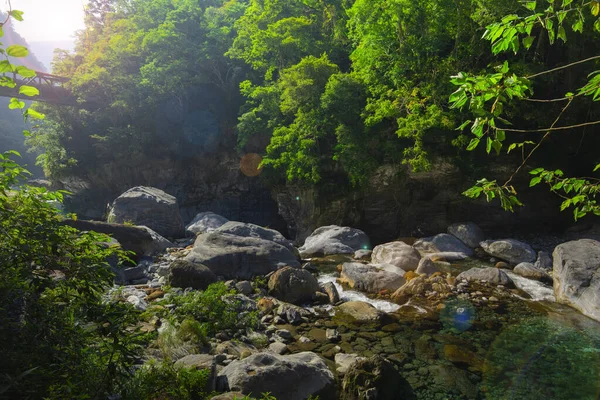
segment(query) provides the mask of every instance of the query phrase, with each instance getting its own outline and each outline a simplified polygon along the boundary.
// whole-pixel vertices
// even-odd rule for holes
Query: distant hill
[[[62,40],[58,41],[35,41],[29,42],[29,48],[35,55],[40,62],[43,63],[47,70],[47,71],[51,71],[51,62],[53,58],[54,50],[59,49],[67,50],[71,53],[74,49],[74,40]]]

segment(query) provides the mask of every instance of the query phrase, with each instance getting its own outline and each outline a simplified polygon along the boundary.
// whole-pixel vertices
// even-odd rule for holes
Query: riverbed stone
[[[550,284],[553,282],[552,277],[544,270],[535,266],[534,264],[530,263],[519,263],[513,270],[513,272],[523,277],[531,279]]]
[[[197,235],[202,233],[211,232],[218,228],[229,221],[228,219],[220,215],[214,213],[210,211],[202,212],[197,214],[193,219],[185,228],[186,232],[190,235]]]
[[[332,282],[327,282],[323,284],[322,283],[321,289],[327,294],[329,298],[329,302],[332,304],[337,304],[340,300],[339,292],[338,291],[334,283]]]
[[[446,252],[461,253],[471,256],[474,254],[472,249],[456,237],[449,234],[443,233],[430,237],[428,237],[417,240],[413,246],[416,249],[422,254]]]
[[[381,323],[386,314],[382,312],[369,303],[360,301],[352,301],[344,303],[336,308],[336,317],[340,317],[342,319],[349,319],[349,323],[355,323],[359,324],[364,323],[370,324],[371,323]]]
[[[413,398],[414,394],[409,384],[395,368],[389,360],[379,356],[374,356],[367,359],[359,360],[350,366],[344,376],[339,400],[361,400],[365,399],[384,400],[400,400]]]
[[[549,271],[553,269],[553,263],[552,258],[549,253],[548,253],[544,251],[540,251],[539,253],[538,251],[538,256],[536,261],[534,265],[535,265],[536,268],[540,268],[546,271]]]
[[[221,390],[231,390],[238,391],[244,394],[257,394],[269,392],[273,396],[279,399],[294,400],[305,400],[310,396],[318,396],[323,400],[333,400],[335,396],[335,383],[334,376],[325,363],[319,356],[311,352],[302,352],[297,354],[287,355],[280,355],[269,353],[259,353],[248,357],[243,360],[235,361],[221,370],[218,376],[218,385]]]
[[[479,226],[472,222],[465,222],[453,224],[448,227],[448,233],[454,236],[460,240],[469,247],[474,249],[480,246],[480,242],[485,241],[485,236],[483,232]]]
[[[341,270],[340,281],[347,284],[352,288],[361,291],[371,293],[377,293],[383,290],[395,291],[405,283],[404,274],[403,270],[391,264],[371,264],[367,265],[355,262],[353,263],[344,263]]]
[[[251,279],[256,276],[262,276],[277,270],[279,267],[288,266],[299,268],[300,264],[288,248],[272,241],[253,237],[244,237],[215,231],[198,236],[190,253],[185,259],[191,262],[204,265],[211,269],[217,276],[222,276],[227,279]]]
[[[439,268],[436,265],[430,258],[426,257],[420,260],[418,267],[415,272],[418,274],[427,275],[431,275],[436,272],[439,272]]]
[[[115,199],[110,210],[108,218],[108,222],[113,223],[130,223],[140,226],[146,226],[164,237],[176,238],[180,238],[184,236],[184,226],[180,216],[178,203],[176,198],[157,188],[142,186],[138,186],[128,190]]]
[[[456,279],[459,280],[464,279],[468,281],[484,281],[496,285],[503,285],[507,287],[514,287],[514,283],[506,273],[500,269],[491,267],[486,268],[472,268],[459,274]]]
[[[299,248],[300,255],[304,258],[341,254],[354,254],[357,250],[370,248],[370,242],[368,237],[363,231],[348,227],[343,227],[335,225],[319,227],[308,237],[307,237],[303,246]]]
[[[592,239],[582,239],[561,244],[556,247],[553,253],[553,264],[554,290],[558,302],[569,305],[591,318],[600,321],[600,242]]]
[[[499,240],[489,240],[481,242],[480,244],[484,251],[491,256],[499,258],[515,265],[524,262],[528,262],[533,263],[536,259],[536,253],[529,244],[513,239],[501,239]]]
[[[296,251],[291,241],[287,239],[279,232],[273,229],[266,228],[253,224],[234,221],[229,221],[214,230],[218,232],[240,236],[258,238],[274,242],[287,248],[293,255]]]
[[[186,288],[190,287],[199,290],[204,290],[211,284],[217,281],[217,277],[213,271],[207,267],[203,265],[180,259],[181,260],[175,260],[170,266],[170,270],[167,276],[167,280],[171,286],[181,288]]]
[[[299,268],[285,267],[272,274],[268,282],[269,294],[277,298],[282,301],[298,305],[309,303],[314,298],[315,294],[320,288],[317,280],[309,271]]]
[[[376,246],[373,250],[371,261],[374,264],[391,264],[405,271],[413,271],[417,269],[421,256],[419,252],[411,246],[401,241],[397,241]]]
[[[356,354],[337,353],[334,359],[336,366],[336,372],[341,376],[345,375],[346,373],[353,364],[359,361],[367,359],[365,357],[361,357]]]

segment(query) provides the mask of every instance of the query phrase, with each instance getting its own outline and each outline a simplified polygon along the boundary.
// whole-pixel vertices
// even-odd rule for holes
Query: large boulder
[[[352,262],[343,264],[340,279],[341,282],[348,284],[351,288],[370,293],[377,293],[383,290],[395,291],[406,282],[404,277],[405,271],[391,264],[373,264],[367,265],[360,263]]]
[[[288,248],[269,240],[258,238],[237,236],[216,231],[198,236],[190,253],[185,259],[191,262],[204,265],[211,269],[218,276],[222,276],[228,279],[251,279],[256,276],[265,275],[283,266],[300,267],[300,263]]]
[[[480,245],[487,254],[501,259],[516,265],[523,262],[533,263],[536,259],[536,252],[526,243],[513,239],[502,239],[500,240],[489,240],[481,242]]]
[[[170,270],[167,279],[168,283],[173,287],[186,288],[190,287],[194,289],[203,290],[207,288],[212,283],[217,282],[217,277],[214,272],[207,267],[203,265],[180,259],[173,262],[170,266]]]
[[[479,227],[479,226],[472,222],[465,222],[463,223],[459,223],[453,224],[448,227],[448,233],[454,236],[460,240],[465,244],[471,248],[478,248],[481,242],[485,240],[485,236],[483,232]]]
[[[552,284],[553,281],[551,276],[543,269],[537,267],[531,263],[519,263],[512,271],[517,274],[526,278],[540,281],[545,283]]]
[[[350,366],[343,379],[340,400],[363,400],[367,399],[378,400],[407,400],[415,398],[414,392],[407,381],[403,378],[390,361],[377,355],[366,359],[359,360]]]
[[[370,243],[369,238],[363,231],[353,228],[332,225],[321,227],[317,229],[308,237],[307,237],[303,246],[299,248],[300,255],[304,258],[340,254],[352,254],[359,249],[370,248]]]
[[[444,233],[433,236],[420,239],[416,241],[413,247],[421,252],[421,254],[445,252],[460,253],[464,253],[468,256],[473,256],[473,250],[453,235]]]
[[[385,317],[385,313],[379,310],[369,303],[360,301],[350,301],[336,307],[336,317],[341,317],[341,319],[348,319],[348,322],[356,324],[363,324],[380,323]]]
[[[272,241],[285,247],[293,253],[295,253],[295,249],[291,242],[284,237],[281,233],[275,230],[266,228],[253,224],[234,221],[229,221],[222,225],[215,230],[218,232],[225,233],[245,237],[252,237]]]
[[[176,198],[159,189],[151,187],[138,186],[128,190],[115,199],[112,205],[108,218],[108,222],[115,223],[132,223],[135,225],[143,225],[148,227],[163,236],[173,238],[179,238],[184,236],[184,226],[180,216],[178,203]]]
[[[282,301],[298,305],[305,304],[311,301],[314,297],[316,292],[320,290],[317,280],[308,270],[289,267],[285,267],[272,274],[268,282],[269,294],[277,298]]]
[[[421,257],[419,252],[411,246],[401,241],[397,241],[376,246],[373,250],[371,261],[375,264],[391,264],[405,271],[413,271],[417,269]]]
[[[193,236],[203,233],[211,232],[218,228],[229,221],[228,219],[212,212],[208,211],[197,214],[189,224],[185,226],[186,233],[187,233]]]
[[[135,226],[95,221],[75,220],[63,220],[64,224],[82,231],[93,231],[109,235],[116,239],[124,250],[130,251],[134,252],[136,257],[149,256],[158,254],[163,252],[169,247],[174,247],[175,245],[146,226]]]
[[[457,280],[463,279],[469,281],[478,281],[480,282],[485,281],[485,282],[497,285],[503,285],[507,287],[514,287],[514,283],[508,275],[502,269],[491,267],[486,268],[472,268],[468,270],[461,273],[457,276]]]
[[[557,301],[571,306],[589,317],[600,321],[600,241],[588,239],[582,239],[561,244],[556,247],[553,253],[553,267],[554,289]]]
[[[235,361],[222,369],[218,376],[218,385],[221,390],[239,391],[245,395],[251,394],[258,395],[268,392],[277,399],[296,400],[306,400],[309,396],[318,397],[322,400],[331,400],[335,398],[335,381],[333,373],[328,369],[324,361],[313,352],[303,352],[291,355],[280,355],[269,353],[260,353],[252,355],[242,360]]]

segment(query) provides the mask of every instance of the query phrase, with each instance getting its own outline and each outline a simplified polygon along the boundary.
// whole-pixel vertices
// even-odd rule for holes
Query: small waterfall
[[[361,292],[349,290],[345,290],[341,285],[337,283],[337,277],[333,274],[323,274],[318,277],[318,282],[323,284],[325,283],[332,282],[335,286],[340,296],[340,299],[344,301],[360,301],[369,303],[379,310],[388,313],[394,312],[400,308],[400,306],[394,303],[388,301],[371,299]]]

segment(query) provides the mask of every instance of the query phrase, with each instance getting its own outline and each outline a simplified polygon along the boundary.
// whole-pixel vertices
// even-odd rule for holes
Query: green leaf
[[[15,68],[15,72],[25,78],[35,77],[36,76],[36,72],[35,71],[24,66],[18,66]]]
[[[26,57],[29,53],[26,47],[19,45],[12,45],[8,47],[7,46],[6,51],[7,55],[13,57],[17,58],[21,58]]]
[[[8,106],[10,110],[11,109],[22,109],[25,107],[25,103],[16,98],[11,98]]]
[[[582,33],[583,31],[583,21],[580,17],[572,26],[573,31],[576,32]]]
[[[571,199],[566,199],[561,205],[560,210],[563,211],[568,208],[571,204]]]
[[[9,15],[18,21],[23,21],[23,16],[24,12],[23,11],[15,10],[11,10]]]
[[[544,171],[544,168],[537,168],[529,172],[532,175],[537,175]]]
[[[39,95],[40,93],[38,89],[32,86],[31,86],[24,85],[19,87],[19,93],[30,97]]]
[[[530,182],[530,187],[533,187],[537,185],[541,182],[542,178],[543,177],[537,176],[533,178],[532,178]]]
[[[598,166],[597,164],[593,170],[594,172],[600,169],[600,164],[598,164]]]
[[[558,30],[558,35],[557,33],[558,38],[565,42],[567,41],[566,32],[563,26],[560,26]]]
[[[34,119],[38,119],[40,120],[45,118],[45,115],[38,112],[31,108],[30,108],[26,110],[24,114],[25,117],[30,117]]]
[[[598,16],[598,15],[600,12],[600,2],[596,1],[595,1],[591,3],[591,8],[590,10],[593,16]]]
[[[535,37],[533,36],[528,36],[524,38],[523,39],[523,46],[526,48],[524,49],[529,49],[532,45],[535,39]]]
[[[537,4],[537,2],[536,1],[533,1],[525,3],[525,7],[530,10],[533,11],[535,11]]]
[[[479,144],[480,143],[480,139],[479,138],[476,138],[472,139],[467,147],[466,151],[471,151],[475,149]]]
[[[491,151],[492,150],[492,146],[493,142],[491,138],[489,137],[487,137],[486,146],[486,151],[489,155]]]
[[[8,60],[4,60],[0,61],[0,73],[13,72],[13,67]]]

